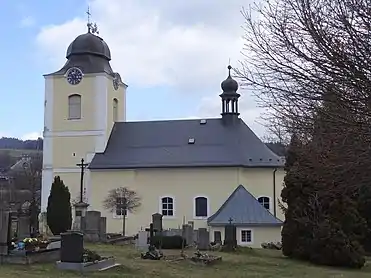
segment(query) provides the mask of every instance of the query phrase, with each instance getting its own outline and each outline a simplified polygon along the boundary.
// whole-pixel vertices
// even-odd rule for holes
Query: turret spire
[[[234,119],[238,119],[239,114],[238,109],[238,100],[240,96],[241,95],[237,93],[238,87],[238,83],[231,76],[231,69],[232,69],[231,65],[228,65],[228,76],[226,80],[225,80],[221,83],[221,87],[223,91],[220,95],[222,102],[222,112],[221,114],[223,119],[227,120],[229,122]]]

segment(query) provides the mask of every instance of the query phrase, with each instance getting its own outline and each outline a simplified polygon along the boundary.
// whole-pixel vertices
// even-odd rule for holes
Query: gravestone
[[[217,243],[222,243],[221,235],[221,231],[214,231],[214,242]]]
[[[107,230],[106,217],[100,217],[99,226],[99,237],[100,241],[103,241],[107,239]]]
[[[236,226],[232,224],[228,224],[230,225],[225,226],[225,236],[224,245],[226,250],[229,251],[233,251],[237,246],[237,239]]]
[[[162,220],[163,222],[162,218],[163,220],[163,215],[159,213],[156,213],[152,215],[152,219],[153,227],[156,231],[161,232],[163,229]]]
[[[83,244],[83,233],[75,231],[68,231],[70,232],[62,233],[61,236],[61,245],[60,254],[61,262],[72,263],[79,263],[83,262],[84,245]]]
[[[11,217],[9,212],[1,211],[0,212],[0,255],[8,255],[8,249],[11,239]]]
[[[182,226],[182,235],[183,239],[185,239],[187,245],[192,245],[193,243],[193,232],[194,232],[191,225],[185,224],[183,225]]]
[[[199,228],[198,231],[198,249],[201,250],[208,250],[210,245],[209,233],[206,228]]]
[[[146,228],[145,231],[148,232],[149,232],[148,243],[148,244],[152,245],[153,241],[153,239],[155,232],[156,232],[158,231],[154,229],[154,227],[153,223],[151,223],[149,228]]]
[[[99,211],[87,211],[85,216],[84,219],[84,231],[86,238],[87,241],[96,242],[98,242],[100,237],[99,234],[100,230],[100,226],[101,212]]]
[[[29,238],[30,236],[30,221],[28,216],[19,216],[18,219],[18,225],[17,234],[19,239]]]
[[[82,231],[83,229],[83,224],[82,222],[84,217],[85,217],[87,209],[89,205],[90,204],[88,204],[84,202],[79,202],[74,205],[75,209],[75,217],[73,225],[73,229],[76,231]]]
[[[148,250],[148,232],[144,231],[139,231],[138,233],[138,237],[136,241],[136,248],[139,250],[143,251]]]

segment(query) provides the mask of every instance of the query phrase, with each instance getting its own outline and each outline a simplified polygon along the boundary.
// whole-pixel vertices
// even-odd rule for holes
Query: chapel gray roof
[[[258,202],[258,201],[243,185],[239,185],[215,214],[208,218],[208,225],[213,226],[224,226],[229,224],[230,217],[233,221],[232,223],[238,226],[280,226],[284,223],[274,216]]]
[[[279,157],[268,148],[241,119],[237,118],[237,121],[232,124],[227,124],[220,118],[203,120],[177,120],[133,122],[116,122],[113,128],[104,153],[96,153],[88,168],[92,169],[126,169],[149,168],[196,167],[281,167],[284,166]],[[194,143],[188,143],[190,139],[194,139]]]

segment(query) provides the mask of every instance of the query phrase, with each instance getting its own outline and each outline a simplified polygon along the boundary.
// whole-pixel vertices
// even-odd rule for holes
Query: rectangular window
[[[162,205],[162,215],[165,216],[174,216],[174,202],[173,198],[169,197],[164,197],[161,199]]]
[[[244,243],[251,243],[252,241],[252,231],[250,230],[242,230],[241,233],[241,242]]]
[[[125,216],[123,215],[127,216],[127,209],[125,208],[126,206],[125,202],[125,198],[121,197],[116,199],[116,215],[119,216]]]
[[[205,197],[199,197],[195,198],[195,216],[198,217],[207,217],[208,215],[208,199]]]

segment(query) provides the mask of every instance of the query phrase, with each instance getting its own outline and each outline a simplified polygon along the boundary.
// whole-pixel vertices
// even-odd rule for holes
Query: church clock
[[[78,68],[77,67],[73,67],[69,69],[68,70],[66,73],[67,80],[69,84],[74,85],[76,85],[80,83],[82,79],[83,75],[82,71]]]

